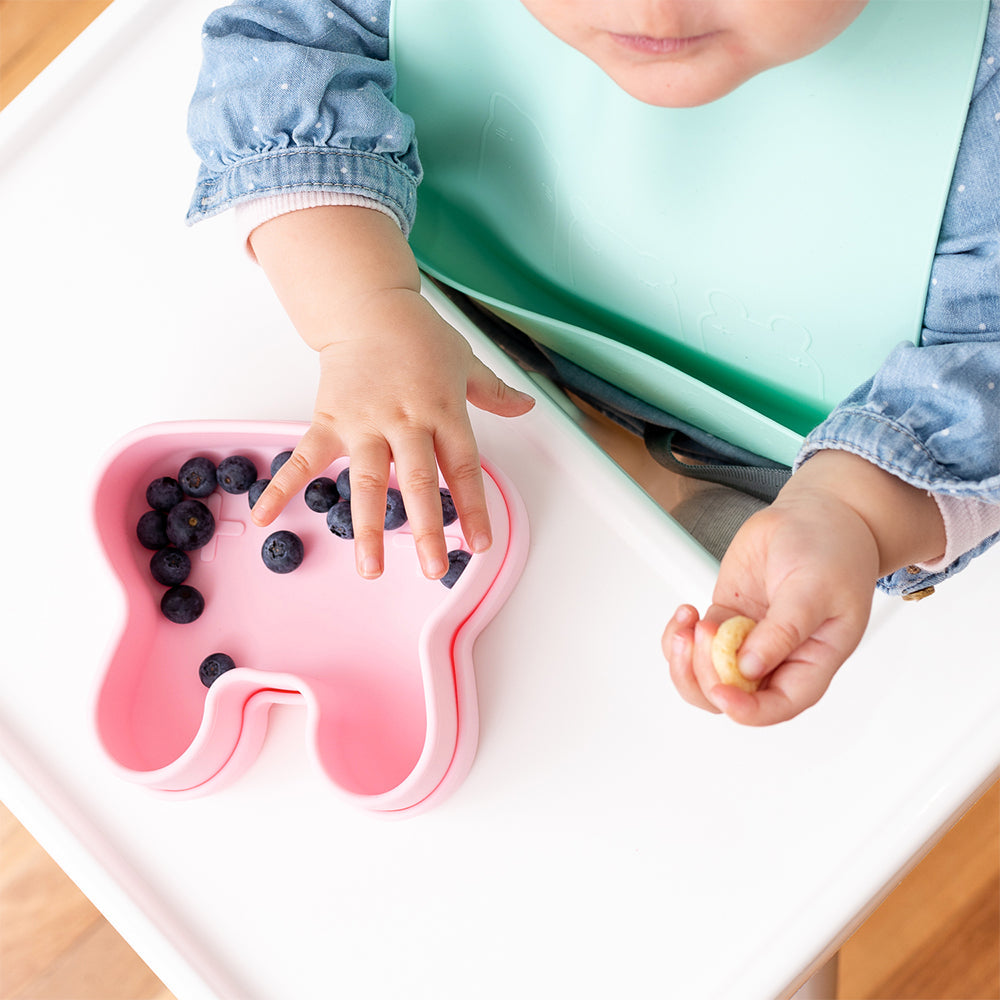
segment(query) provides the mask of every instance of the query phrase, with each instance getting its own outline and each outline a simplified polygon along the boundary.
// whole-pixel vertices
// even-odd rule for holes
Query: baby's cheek
[[[734,56],[744,58],[755,65],[753,74],[797,60],[823,47],[843,32],[858,16],[867,4],[866,0],[736,0],[727,4],[727,10],[733,19],[732,28],[735,43]],[[745,50],[741,57],[739,47]]]

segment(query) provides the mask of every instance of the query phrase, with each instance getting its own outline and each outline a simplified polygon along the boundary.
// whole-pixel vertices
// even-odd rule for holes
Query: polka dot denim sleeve
[[[1000,504],[1000,194],[1000,2],[992,0],[983,52],[948,200],[927,296],[921,345],[899,345],[871,380],[858,388],[807,439],[795,465],[799,465],[821,449],[839,449],[858,454],[906,481],[936,494]],[[954,574],[1000,538],[994,534],[936,573],[902,570],[880,582],[881,588],[893,594],[919,591]]]
[[[388,58],[389,0],[238,0],[208,16],[203,33],[203,63],[188,115],[188,137],[201,162],[187,221],[192,223],[219,213],[232,205],[265,195],[311,190],[337,191],[373,199],[386,206],[407,233],[413,221],[420,171],[412,120],[392,104],[396,73]]]

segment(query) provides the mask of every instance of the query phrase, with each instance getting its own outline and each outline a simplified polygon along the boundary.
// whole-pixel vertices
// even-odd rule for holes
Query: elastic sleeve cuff
[[[259,198],[239,203],[234,206],[234,218],[238,236],[247,254],[253,262],[257,262],[250,243],[250,236],[257,227],[278,216],[303,209],[333,205],[344,205],[369,208],[381,212],[400,225],[397,215],[389,208],[377,200],[346,192],[330,191],[312,191],[308,190],[283,193]]]
[[[986,540],[1000,531],[1000,505],[985,502],[970,498],[960,498],[939,494],[932,494],[941,512],[945,527],[947,540],[945,553],[940,559],[930,562],[917,564],[918,568],[929,573],[940,573],[963,555],[978,547]]]

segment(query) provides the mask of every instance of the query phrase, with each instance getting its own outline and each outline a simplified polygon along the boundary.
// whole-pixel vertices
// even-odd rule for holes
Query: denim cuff
[[[842,450],[863,458],[909,484],[933,494],[992,500],[1000,485],[992,480],[986,483],[961,480],[939,463],[920,440],[908,428],[886,416],[860,406],[846,406],[836,409],[832,415],[808,435],[792,467],[796,470],[816,453],[823,450]],[[987,538],[943,568],[930,571],[917,566],[906,567],[878,580],[879,589],[892,595],[913,596],[932,587],[958,572],[973,558],[988,549],[1000,536],[996,534]]]
[[[867,407],[846,405],[840,407],[808,435],[796,458],[793,469],[797,469],[815,453],[822,450],[844,450],[862,457],[908,483],[929,492],[961,497],[1000,501],[1000,476],[984,481],[965,479],[937,460],[923,441],[901,422]]]
[[[201,167],[187,218],[190,225],[216,215],[234,205],[263,196],[303,191],[333,191],[357,195],[379,202],[395,217],[405,235],[410,232],[416,212],[417,180],[407,168],[384,156],[351,150],[299,146],[275,150],[242,159],[217,172]]]

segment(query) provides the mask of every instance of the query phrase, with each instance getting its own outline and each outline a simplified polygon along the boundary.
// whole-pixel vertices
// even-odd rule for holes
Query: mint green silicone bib
[[[805,433],[876,369],[899,341],[917,342],[937,236],[982,44],[988,0],[873,0],[845,32],[823,49],[797,62],[763,73],[716,103],[693,109],[652,108],[626,95],[594,64],[550,34],[515,0],[394,0],[391,47],[398,72],[397,105],[415,118],[424,177],[411,244],[423,269],[490,307],[541,343],[653,405],[753,452],[789,465]]]

